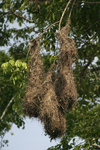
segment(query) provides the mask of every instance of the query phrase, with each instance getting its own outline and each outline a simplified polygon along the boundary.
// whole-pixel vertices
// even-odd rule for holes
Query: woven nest
[[[43,71],[42,73],[43,68],[41,60],[40,49],[40,40],[41,39],[37,38],[33,40],[31,45],[30,47],[32,54],[32,56],[30,62],[28,64],[30,71],[28,82],[27,89],[26,88],[25,96],[23,101],[25,113],[30,116],[34,117],[38,117],[39,111],[40,110],[39,107],[41,99],[40,91],[42,86],[43,78]]]
[[[52,66],[49,71],[47,75],[47,77],[43,85],[42,90],[42,94],[41,92],[42,98],[42,102],[40,106],[40,113],[39,117],[42,123],[43,122],[44,124],[45,132],[51,136],[52,138],[56,138],[62,136],[64,134],[66,127],[65,123],[66,124],[64,115],[60,110],[56,95],[55,93],[53,80],[54,70],[54,66],[56,65],[52,65]]]
[[[61,49],[60,55],[59,56],[58,73],[58,77],[55,83],[55,91],[58,99],[58,103],[59,101],[61,107],[65,110],[67,109],[71,109],[75,103],[77,99],[77,93],[75,84],[73,74],[72,64],[75,59],[76,59],[77,55],[77,49],[76,51],[74,40],[68,37],[70,21],[69,19],[65,27],[61,29],[60,33],[57,33],[57,37],[60,43]]]
[[[66,129],[66,123],[64,114],[64,110],[69,109],[71,109],[75,103],[77,99],[77,93],[73,75],[72,63],[74,62],[77,56],[77,49],[76,51],[74,40],[68,37],[69,30],[70,26],[70,21],[68,18],[68,21],[65,27],[61,29],[61,30],[58,34],[57,32],[57,37],[60,43],[61,49],[61,51],[59,57],[59,61],[57,71],[57,73],[55,73],[56,64],[54,62],[53,64],[49,70],[47,74],[46,78],[43,79],[43,66],[41,61],[40,48],[40,37],[36,38],[31,41],[32,43],[30,47],[32,54],[31,60],[28,65],[30,69],[30,73],[27,87],[24,99],[24,109],[26,114],[30,116],[37,117],[39,118],[44,125],[45,132],[53,138],[61,137],[64,133]]]

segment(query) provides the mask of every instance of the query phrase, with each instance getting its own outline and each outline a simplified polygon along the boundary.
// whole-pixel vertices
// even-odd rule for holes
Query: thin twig
[[[100,145],[98,145],[95,143],[92,145],[97,147],[100,148]]]
[[[56,24],[60,22],[58,21],[52,24],[48,27],[46,29],[39,37],[40,39],[46,31],[51,27]],[[28,58],[28,55],[30,51],[31,47],[31,44],[29,47],[29,50],[28,50],[26,58]],[[30,42],[31,42],[35,39],[31,39]]]
[[[24,16],[19,15],[18,13],[14,13],[13,11],[9,12],[0,12],[0,15],[3,15],[12,14],[20,18],[24,18],[23,19],[28,21],[32,23],[34,23],[34,21],[33,20],[29,20],[29,19],[24,17]]]
[[[80,78],[82,78],[82,77],[85,73],[89,65],[92,63],[93,59],[90,59],[87,64],[83,67],[80,74]]]
[[[100,22],[100,19],[95,22],[84,31],[85,32],[86,32],[99,22]]]
[[[13,12],[11,13],[20,18],[24,18],[23,19],[28,21],[32,23],[34,23],[34,21],[33,20],[29,20],[29,19],[22,16],[16,13]]]
[[[63,12],[59,22],[59,30],[60,32],[60,28],[63,17],[67,8],[72,0],[69,0],[69,1],[66,6]]]
[[[60,22],[58,21],[52,24],[48,27],[46,29],[40,36],[42,36],[49,28],[58,23]]]
[[[46,31],[51,27],[56,24],[60,22],[58,21],[52,24],[48,27],[46,29],[39,37],[41,38]],[[31,42],[35,39],[31,39],[30,42]]]
[[[1,115],[0,120],[2,120],[8,108],[13,101],[15,99],[12,98],[9,102],[2,114],[2,117]]]
[[[88,55],[90,56],[85,58],[88,59],[88,63],[84,66],[83,67],[81,70],[80,77],[81,78],[85,73],[88,67],[92,62],[93,60],[92,56],[96,56],[96,54],[95,54],[98,50],[98,49],[95,51],[90,55]],[[91,70],[93,70],[92,68]]]
[[[69,17],[70,18],[74,5],[76,0],[74,0],[72,7],[70,12]]]

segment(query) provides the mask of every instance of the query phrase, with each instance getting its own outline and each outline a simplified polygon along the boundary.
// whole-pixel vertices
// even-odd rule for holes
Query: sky
[[[59,144],[60,140],[61,139],[54,140],[53,139],[51,143],[50,140],[49,135],[45,136],[45,132],[44,131],[43,126],[40,121],[39,121],[35,119],[31,119],[27,118],[25,121],[25,129],[19,128],[17,128],[17,126],[13,124],[13,125],[10,131],[5,135],[4,140],[9,140],[8,147],[6,145],[3,149],[2,147],[2,150],[47,150],[49,147],[54,146],[58,144]],[[15,134],[13,135],[11,135],[11,132]]]

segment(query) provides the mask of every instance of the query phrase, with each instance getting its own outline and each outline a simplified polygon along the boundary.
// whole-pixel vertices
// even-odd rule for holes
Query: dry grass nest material
[[[24,101],[23,99],[25,113],[30,116],[34,117],[38,117],[39,111],[40,110],[39,107],[41,98],[40,91],[42,87],[43,77],[43,71],[42,73],[43,68],[41,60],[40,49],[40,40],[41,39],[37,38],[33,40],[31,46],[30,46],[32,54],[31,59],[28,65],[30,70],[30,72],[28,82],[27,88],[25,94]]]
[[[59,106],[55,92],[54,88],[54,84],[52,80],[54,72],[54,69],[55,65],[53,64],[49,71],[47,75],[47,77],[44,83],[42,88],[43,88],[41,95],[42,95],[42,102],[40,106],[40,113],[39,118],[44,124],[45,132],[51,136],[52,138],[56,138],[62,136],[64,134],[66,127],[66,123],[64,115],[60,110]]]
[[[44,125],[45,131],[48,134],[53,138],[61,137],[64,133],[66,129],[66,123],[64,113],[64,111],[62,110],[71,109],[75,103],[77,99],[77,93],[73,75],[72,62],[76,59],[77,55],[77,49],[76,51],[74,40],[68,37],[69,30],[70,26],[70,21],[68,18],[68,21],[65,27],[61,29],[61,30],[58,34],[57,32],[57,37],[60,43],[61,49],[60,55],[59,56],[59,60],[57,72],[57,76],[55,77],[56,74],[54,70],[55,70],[56,65],[54,62],[53,64],[49,70],[46,77],[45,81],[44,82],[43,75],[43,66],[41,61],[40,48],[40,38],[33,39],[30,47],[32,54],[31,60],[29,63],[30,72],[27,89],[26,90],[24,101],[24,108],[26,112],[27,115],[35,117],[38,117]]]
[[[69,19],[65,27],[61,29],[60,33],[57,33],[57,37],[60,43],[61,48],[61,52],[59,56],[58,72],[58,76],[56,81],[55,84],[55,91],[59,102],[61,107],[65,110],[67,109],[71,109],[75,103],[77,99],[77,92],[74,80],[73,73],[72,64],[75,59],[76,59],[77,55],[77,51],[75,45],[74,40],[68,37],[70,22],[70,20]]]

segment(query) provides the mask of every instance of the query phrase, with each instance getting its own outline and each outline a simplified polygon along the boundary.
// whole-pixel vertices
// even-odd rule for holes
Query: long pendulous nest
[[[74,80],[73,73],[72,64],[75,59],[76,59],[77,55],[77,49],[76,51],[74,40],[68,37],[69,29],[70,25],[70,21],[68,18],[68,21],[65,27],[61,29],[60,33],[57,33],[57,37],[60,43],[61,49],[60,55],[59,56],[58,73],[58,77],[55,83],[55,90],[58,100],[58,101],[60,105],[64,110],[71,109],[76,102],[77,98],[77,92]]]
[[[35,39],[34,39],[31,44],[30,48],[32,53],[31,59],[28,65],[30,70],[29,70],[30,72],[29,76],[28,83],[25,94],[24,101],[23,99],[25,113],[30,116],[34,117],[38,117],[39,112],[40,108],[39,109],[41,98],[40,91],[42,87],[43,77],[43,66],[41,61],[40,48],[40,39],[39,37]]]
[[[54,70],[55,64],[53,64],[49,71],[47,75],[47,77],[43,85],[42,90],[42,94],[41,92],[42,98],[42,102],[40,106],[40,113],[39,118],[44,124],[45,132],[53,138],[59,137],[63,135],[65,131],[66,127],[66,123],[64,115],[60,110],[59,105],[57,99],[56,93],[55,93],[53,80]]]
[[[57,32],[57,37],[60,43],[61,51],[60,51],[58,67],[56,71],[58,72],[56,74],[55,71],[56,64],[54,62],[53,64],[49,70],[45,79],[43,77],[43,66],[41,61],[40,48],[40,37],[33,39],[30,48],[32,53],[31,60],[29,63],[30,73],[26,90],[24,100],[23,99],[25,113],[30,116],[34,117],[38,117],[44,125],[45,132],[53,138],[61,137],[64,133],[66,129],[66,122],[64,114],[64,110],[71,109],[76,102],[77,98],[77,93],[73,75],[72,63],[74,62],[77,56],[77,49],[76,51],[74,40],[68,37],[69,30],[70,26],[70,21],[68,18],[68,21],[65,27],[64,26],[58,34]]]

